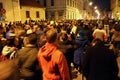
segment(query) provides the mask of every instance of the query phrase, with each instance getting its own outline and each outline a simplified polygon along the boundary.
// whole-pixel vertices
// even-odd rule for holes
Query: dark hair
[[[97,38],[95,39],[94,40],[93,38],[92,43],[95,43],[95,45],[102,46],[104,46],[104,42],[101,40]]]
[[[28,34],[27,36],[30,44],[36,44],[37,42],[37,37],[36,33],[30,33],[32,34]]]
[[[116,24],[114,28],[116,31],[120,31],[120,24],[117,24],[117,26]]]
[[[64,41],[68,40],[68,36],[67,33],[63,32],[61,32],[59,37],[61,37],[63,41]]]
[[[120,49],[120,41],[113,41],[112,44],[113,44],[115,48]]]
[[[15,38],[10,38],[12,39],[7,39],[7,45],[12,47],[13,45],[14,47],[14,42]]]

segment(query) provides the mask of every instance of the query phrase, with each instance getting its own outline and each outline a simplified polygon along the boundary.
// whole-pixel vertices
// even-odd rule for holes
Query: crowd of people
[[[86,79],[87,80],[119,80],[120,78],[120,23],[119,21],[109,20],[108,21],[102,20],[71,20],[61,21],[45,20],[43,21],[26,21],[25,23],[17,22],[10,22],[9,24],[5,24],[4,27],[1,23],[0,28],[0,80],[72,80],[71,67],[71,63],[73,63],[74,67],[74,69],[81,73]]]

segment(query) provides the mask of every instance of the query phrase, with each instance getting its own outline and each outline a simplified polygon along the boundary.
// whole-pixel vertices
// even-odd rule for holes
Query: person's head
[[[53,26],[55,22],[52,20],[51,22],[50,20],[50,25]]]
[[[59,40],[62,41],[67,41],[68,40],[68,36],[67,33],[63,32],[61,32],[59,36]]]
[[[32,34],[29,34],[25,37],[24,42],[25,45],[29,44],[36,45],[37,43],[37,35],[34,33],[30,33]]]
[[[85,37],[85,31],[81,30],[78,31],[78,36],[81,37]]]
[[[103,23],[99,24],[98,28],[101,29],[103,29],[103,24],[101,24]]]
[[[77,23],[77,21],[72,21],[72,25],[76,25]]]
[[[120,24],[118,24],[114,26],[114,28],[116,31],[120,31]]]
[[[93,39],[92,42],[92,46],[98,45],[99,46],[103,46],[104,44],[105,43],[101,40],[97,38],[95,39]]]
[[[15,44],[16,34],[12,33],[9,33],[8,37],[6,38],[7,40],[7,42],[6,42],[8,46],[15,46]]]
[[[113,49],[116,55],[119,56],[120,56],[120,41],[116,41],[112,42],[113,46]]]
[[[44,34],[42,34],[39,39],[40,39],[39,44],[40,48],[41,47],[46,43],[46,35]]]
[[[30,25],[28,24],[27,23],[24,27],[25,31],[26,30],[30,29]]]
[[[33,28],[33,32],[35,32],[39,29],[38,25],[34,25]]]
[[[12,25],[12,28],[11,26],[9,31],[12,33],[16,32],[15,31],[15,29]]]
[[[48,43],[52,43],[56,42],[57,36],[57,30],[55,29],[51,29],[47,31],[46,34],[46,39]]]
[[[0,27],[0,34],[3,34],[4,30],[4,29],[1,25]]]
[[[15,33],[8,33],[10,34],[6,35],[6,38],[9,39],[13,39],[17,36],[16,35]]]

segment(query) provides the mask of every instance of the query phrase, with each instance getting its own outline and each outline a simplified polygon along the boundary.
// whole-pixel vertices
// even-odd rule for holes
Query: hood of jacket
[[[40,55],[42,55],[46,60],[50,60],[51,59],[51,55],[56,51],[57,47],[57,45],[49,43],[47,43],[41,48],[40,49]]]

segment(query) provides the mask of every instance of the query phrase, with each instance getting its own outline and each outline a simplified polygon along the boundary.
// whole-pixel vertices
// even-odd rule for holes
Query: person
[[[114,52],[117,57],[117,62],[119,70],[118,76],[120,80],[120,41],[115,41],[114,39],[114,42],[112,44],[112,48]]]
[[[41,80],[41,78],[42,72],[40,70],[37,58],[38,49],[37,46],[37,38],[36,33],[32,33],[30,34],[29,34],[25,37],[24,42],[24,47],[18,51],[17,55],[16,59],[17,57],[18,62],[16,63],[18,63],[18,67],[20,72],[20,79],[29,80]]]
[[[98,27],[98,28],[93,31],[92,35],[94,39],[98,38],[105,42],[107,41],[107,36],[106,32],[103,28],[103,24],[101,23]]]
[[[72,70],[71,64],[73,61],[73,55],[75,48],[75,44],[72,44],[72,42],[68,40],[68,34],[65,32],[60,32],[60,34],[58,38],[59,42],[58,40],[58,47],[63,53],[67,61],[69,70],[70,71],[70,75],[71,79],[72,77],[71,68]]]
[[[18,74],[19,76],[19,70],[18,69],[16,60],[7,60],[0,62],[0,80],[19,80]]]
[[[75,36],[77,32],[77,28],[76,24],[77,26],[77,21],[72,21],[72,25],[71,34],[72,32]]]
[[[74,64],[75,68],[79,70],[81,73],[82,69],[83,57],[87,48],[90,46],[90,41],[86,38],[85,33],[85,31],[83,30],[79,30],[77,36],[76,40],[75,38],[75,43],[77,46],[77,47],[74,52]]]
[[[70,76],[68,67],[67,62],[63,53],[58,49],[57,44],[57,30],[55,29],[51,29],[46,32],[46,37],[47,43],[43,46],[41,47],[39,52],[38,55],[39,64],[43,72],[43,80],[70,80]]]
[[[4,36],[5,31],[3,27],[1,25],[0,28],[0,56],[3,48],[6,44],[6,38]]]
[[[111,38],[111,43],[114,43],[116,41],[120,41],[120,24],[115,24],[117,25],[113,27],[115,28],[112,29],[114,29],[113,34]]]
[[[120,78],[120,24],[117,24],[114,28],[115,30],[112,36],[111,40],[111,44],[110,48],[114,50],[114,52],[117,57],[117,61],[119,69],[118,77]]]
[[[118,68],[117,64],[116,57],[113,52],[113,50],[112,52],[109,48],[105,47],[103,41],[102,41],[99,39],[94,39],[92,42],[92,46],[88,51],[87,49],[86,56],[83,63],[84,63],[83,66],[83,74],[86,78],[86,80],[119,80],[117,74],[118,76]]]
[[[2,52],[0,58],[2,59],[0,61],[9,60],[15,58],[17,50],[17,48],[15,44],[15,34],[11,33],[8,37],[6,41],[6,45],[2,48]]]

